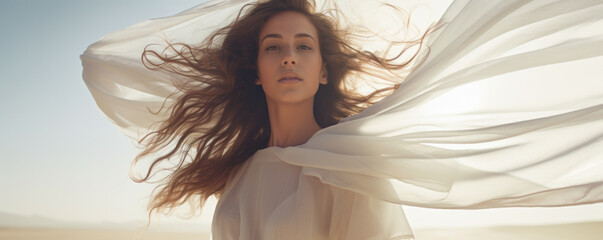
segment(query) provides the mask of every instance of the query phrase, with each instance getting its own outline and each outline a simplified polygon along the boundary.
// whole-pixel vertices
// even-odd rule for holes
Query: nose
[[[296,65],[296,61],[294,56],[293,55],[290,51],[287,51],[283,57],[282,61],[281,62],[281,66],[285,67],[289,67],[294,66]]]

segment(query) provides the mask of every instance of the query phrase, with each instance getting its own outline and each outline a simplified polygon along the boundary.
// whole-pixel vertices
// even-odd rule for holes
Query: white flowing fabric
[[[431,50],[425,62],[408,77],[396,92],[362,112],[317,133],[304,145],[286,148],[271,147],[257,152],[229,183],[216,209],[212,231],[216,239],[411,239],[412,234],[399,204],[436,208],[482,208],[524,206],[560,206],[603,202],[603,36],[603,1],[522,0],[488,1],[456,0],[442,14],[434,9],[432,17],[446,24],[431,37],[428,44]],[[209,3],[171,17],[147,21],[109,35],[91,46],[81,57],[84,68],[84,79],[101,110],[129,136],[136,140],[164,115],[148,114],[146,107],[156,110],[174,89],[170,81],[179,81],[175,76],[146,70],[139,61],[142,48],[150,43],[161,43],[160,36],[175,37],[180,42],[194,42],[225,23],[214,20],[231,17],[245,2],[233,1],[224,4]],[[385,20],[363,7],[363,14]],[[356,4],[351,1],[338,7],[345,9]],[[357,14],[349,9],[343,13]],[[370,21],[359,17],[361,23]]]

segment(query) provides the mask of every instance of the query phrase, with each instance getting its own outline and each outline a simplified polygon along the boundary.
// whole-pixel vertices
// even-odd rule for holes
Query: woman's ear
[[[326,85],[328,82],[328,76],[327,67],[326,69],[327,64],[325,63],[324,62],[321,71],[321,76],[319,82],[321,84]]]
[[[261,85],[260,77],[259,76],[259,72],[256,73],[256,77],[255,84],[257,85]]]

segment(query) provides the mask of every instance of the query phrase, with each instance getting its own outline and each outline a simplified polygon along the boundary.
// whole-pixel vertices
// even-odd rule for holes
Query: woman
[[[250,7],[228,28],[223,29],[205,42],[205,48],[168,48],[176,52],[175,56],[148,49],[142,57],[147,66],[165,69],[186,77],[164,73],[136,72],[139,66],[119,58],[120,54],[105,54],[129,42],[118,39],[137,30],[111,36],[92,46],[83,55],[84,77],[102,110],[123,128],[132,126],[153,129],[148,147],[139,157],[167,147],[174,142],[170,152],[156,159],[143,180],[148,180],[154,167],[177,154],[183,155],[153,200],[151,210],[178,206],[195,196],[205,199],[214,194],[220,196],[212,231],[215,239],[411,239],[412,235],[399,204],[444,208],[477,208],[519,206],[552,206],[582,204],[603,201],[601,152],[603,131],[601,82],[596,79],[603,54],[602,39],[591,31],[603,24],[599,12],[603,7],[597,2],[569,5],[561,1],[541,2],[510,1],[485,3],[455,0],[440,20],[446,25],[429,36],[430,54],[393,94],[353,116],[340,120],[363,109],[375,95],[364,97],[345,92],[340,82],[354,72],[397,79],[411,65],[410,61],[401,63],[357,50],[339,37],[323,15],[312,14],[312,5],[302,1],[272,1]],[[114,98],[99,95],[106,94],[138,102],[169,94],[159,78],[169,79],[179,90],[180,97],[171,106],[170,116],[157,128],[148,127],[138,117],[124,115]],[[216,5],[208,5],[156,23],[175,26],[166,30],[183,28],[197,16],[211,14]],[[125,90],[111,91],[98,79],[107,79],[146,94],[118,96]],[[573,79],[573,92],[568,92],[564,72],[577,73],[585,70],[593,71],[588,75]],[[520,88],[531,84],[546,84],[551,90],[522,92]],[[151,78],[151,84],[131,83],[142,75]],[[443,109],[452,100],[461,105]],[[387,70],[376,73],[375,66]]]

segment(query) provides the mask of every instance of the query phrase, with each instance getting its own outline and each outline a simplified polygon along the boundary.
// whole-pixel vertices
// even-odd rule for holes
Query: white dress
[[[257,152],[247,161],[227,186],[216,207],[212,227],[212,239],[264,239],[268,240],[291,239],[411,239],[412,235],[401,205],[387,202],[366,195],[324,184],[317,177],[305,175],[302,167],[289,164],[281,160],[273,151],[279,148],[271,147]]]
[[[319,131],[305,144],[296,147],[263,149],[252,156],[229,182],[216,210],[212,230],[214,239],[409,239],[413,236],[399,204],[424,207],[469,209],[520,206],[561,206],[603,202],[603,13],[603,1],[525,0],[483,1],[456,0],[442,13],[435,10],[432,16],[447,24],[431,37],[428,44],[431,50],[425,62],[408,77],[396,92],[357,115],[344,119],[341,123]],[[162,115],[148,114],[146,107],[156,110],[174,89],[171,81],[179,81],[178,77],[145,69],[140,62],[141,49],[149,43],[162,43],[163,36],[183,42],[194,42],[230,20],[215,21],[234,14],[246,1],[217,2],[200,6],[171,17],[149,20],[109,35],[89,47],[82,56],[84,79],[99,107],[124,133],[135,139],[143,136]],[[351,1],[339,5],[348,15],[358,14],[360,23],[380,22],[388,19],[363,7],[352,7],[370,1]],[[360,14],[352,9],[362,9]]]

